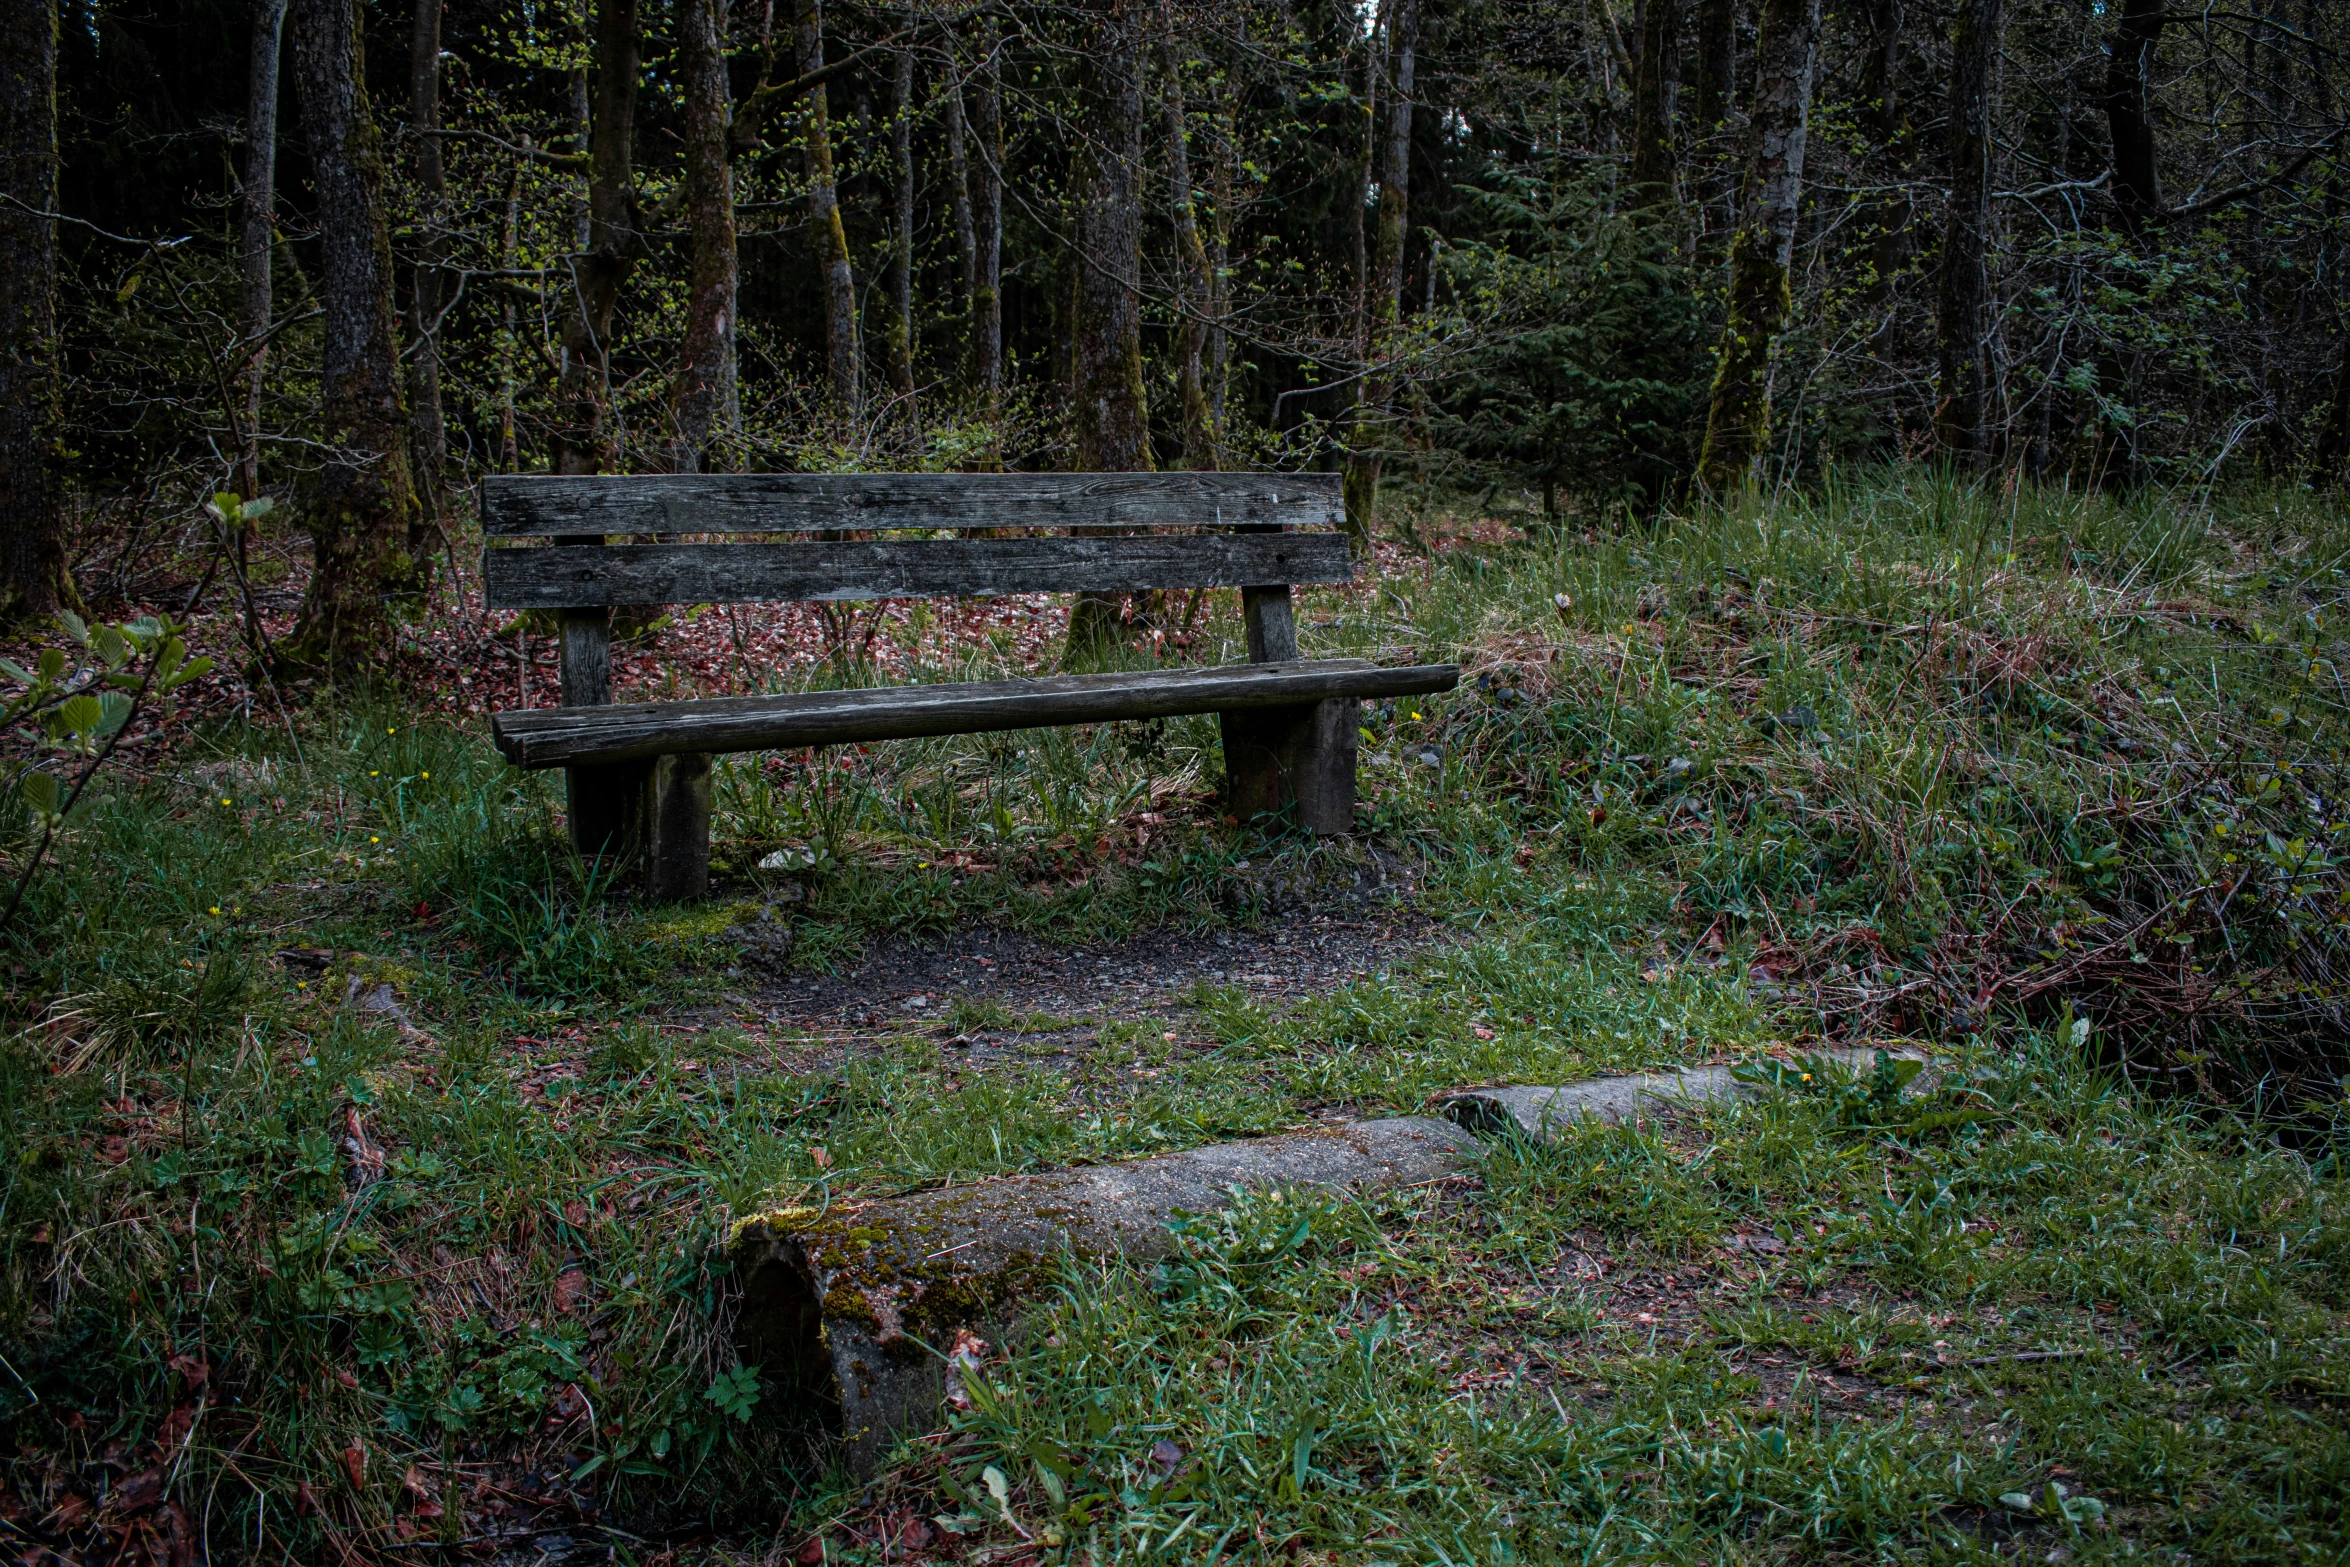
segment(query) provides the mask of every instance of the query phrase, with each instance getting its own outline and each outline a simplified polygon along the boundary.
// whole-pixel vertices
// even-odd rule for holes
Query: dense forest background
[[[211,526],[193,500],[222,488],[285,499],[316,560],[291,657],[346,663],[466,528],[466,484],[483,472],[726,469],[1345,467],[1351,527],[1370,537],[1381,473],[1538,494],[1543,511],[1640,518],[1691,495],[1906,455],[2098,488],[2263,473],[2337,478],[2350,444],[2340,8],[2304,0],[2187,8],[2161,0],[1633,0],[1181,0],[969,5],[667,0],[409,6],[405,0],[9,0],[0,485],[12,604],[149,598]]]

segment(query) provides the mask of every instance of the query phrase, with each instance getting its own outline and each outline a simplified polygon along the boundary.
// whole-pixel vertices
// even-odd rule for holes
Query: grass
[[[313,709],[300,736],[224,729],[88,801],[9,939],[11,1036],[0,1058],[0,1532],[71,1548],[340,1560],[524,1526],[585,1533],[636,1559],[823,1537],[835,1561],[931,1554],[1427,1561],[2189,1555],[2199,1560],[2330,1560],[2349,1547],[2341,1184],[2341,605],[2346,519],[2289,492],[2203,504],[1980,492],[1906,470],[1622,537],[1543,533],[1401,561],[1369,593],[1306,600],[1316,651],[1463,659],[1460,692],[1364,712],[1365,835],[1334,847],[1218,817],[1215,728],[1204,718],[727,760],[718,776],[720,897],[657,910],[563,848],[555,790],[498,764],[480,735],[410,721],[395,700]],[[760,1377],[732,1354],[723,1226],[753,1205],[894,1191],[1281,1130],[1321,1111],[1410,1112],[1462,1081],[1542,1081],[1892,1037],[1938,1040],[1948,1066],[1904,1106],[1825,1090],[1489,1154],[1479,1177],[1368,1212],[1290,1192],[1190,1226],[1157,1274],[1076,1264],[1029,1345],[993,1363],[969,1416],[856,1492],[756,1419]],[[1180,1020],[1038,1015],[982,993],[847,1047],[776,1024],[737,998],[752,932],[782,926],[787,969],[844,974],[869,942],[993,924],[1076,945],[1167,928],[1273,928],[1355,886],[1376,854],[1443,935],[1372,978],[1282,1004],[1233,982],[1195,985]],[[1065,1042],[974,1067],[949,1041],[977,1033]]]

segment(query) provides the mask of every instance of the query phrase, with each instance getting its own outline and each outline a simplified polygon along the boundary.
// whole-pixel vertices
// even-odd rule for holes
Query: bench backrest
[[[483,481],[484,575],[491,606],[515,610],[666,604],[1337,583],[1352,578],[1348,540],[1335,530],[1341,512],[1340,477],[1332,474],[1119,473],[1115,474],[799,474],[491,477]],[[605,544],[606,535],[840,534],[868,535],[754,542]],[[1017,531],[1018,537],[935,536]],[[541,537],[565,548],[516,546]]]

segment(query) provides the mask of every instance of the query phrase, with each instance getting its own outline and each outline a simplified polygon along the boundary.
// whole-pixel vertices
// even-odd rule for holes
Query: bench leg
[[[659,757],[649,768],[644,790],[647,831],[644,861],[644,886],[647,899],[656,902],[694,901],[706,896],[708,890],[711,807],[711,763],[708,754],[686,753]]]
[[[1359,702],[1342,698],[1295,706],[1228,711],[1220,715],[1226,767],[1228,812],[1244,820],[1296,806],[1298,826],[1315,835],[1341,835],[1352,831],[1355,801]]]

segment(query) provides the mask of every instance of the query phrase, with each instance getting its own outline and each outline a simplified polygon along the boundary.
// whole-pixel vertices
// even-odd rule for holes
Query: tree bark
[[[893,388],[902,397],[911,397],[914,390],[912,265],[916,186],[912,138],[914,57],[911,50],[899,50],[892,82],[891,129],[896,201],[889,282],[890,306],[888,357]]]
[[[498,396],[498,469],[512,474],[521,471],[516,399],[518,384],[518,309],[513,292],[507,292],[501,302],[501,330],[497,345]],[[525,159],[517,159],[510,169],[504,203],[498,256],[501,270],[511,273],[516,267],[519,250],[521,193]],[[526,155],[532,143],[527,132],[522,142]]]
[[[971,185],[967,141],[968,131],[959,68],[950,52],[948,68],[949,76],[942,103],[948,164],[948,194],[951,220],[956,236],[964,311],[968,320],[976,277],[976,240],[970,193]]]
[[[835,413],[852,418],[861,411],[861,370],[854,276],[838,199],[831,142],[828,89],[821,83],[808,91],[805,109],[804,173],[809,186],[810,227],[823,296],[826,367]],[[821,0],[800,0],[795,26],[799,70],[805,75],[825,65]]]
[[[441,392],[440,314],[443,308],[444,280],[440,266],[446,183],[440,131],[441,0],[416,0],[411,56],[412,128],[416,142],[416,174],[422,203],[421,224],[423,235],[413,273],[411,329],[416,344],[410,363],[412,447],[419,500],[427,521],[442,515],[447,439]]]
[[[1905,15],[1904,0],[1871,0],[1868,11],[1869,49],[1862,67],[1860,87],[1860,123],[1881,154],[1889,184],[1906,183],[1915,141],[1902,80]],[[1910,256],[1914,205],[1906,193],[1892,193],[1874,205],[1877,234],[1872,247],[1872,272],[1866,295],[1871,312],[1880,316],[1875,339],[1882,352],[1891,350],[1895,283]]]
[[[972,377],[990,417],[995,412],[1002,382],[1001,280],[1003,163],[1005,152],[997,29],[992,17],[983,24],[971,128],[976,156],[973,208],[974,262],[970,332]]]
[[[2152,74],[2156,45],[2168,19],[2163,0],[2123,0],[2108,59],[2105,101],[2112,151],[2110,191],[2126,234],[2141,243],[2168,210],[2161,186],[2152,108]]]
[[[1629,205],[1639,208],[1670,205],[1675,198],[1676,157],[1674,131],[1679,74],[1679,38],[1683,14],[1683,0],[1645,0],[1642,21],[1641,46],[1634,74],[1634,131],[1629,177]]]
[[[1199,472],[1219,468],[1216,431],[1203,372],[1208,325],[1213,305],[1214,278],[1194,207],[1178,42],[1171,29],[1166,40],[1165,113],[1173,224],[1182,284],[1178,293],[1179,310],[1177,375],[1184,444],[1184,466]]]
[[[618,443],[609,402],[608,352],[611,323],[622,291],[643,249],[635,212],[633,145],[640,53],[636,0],[596,0],[590,115],[586,125],[589,160],[586,246],[571,258],[572,281],[563,322],[554,468],[557,473],[577,475],[601,473],[618,463]]]
[[[275,175],[282,33],[288,0],[259,0],[255,6],[250,54],[246,155],[240,202],[240,291],[244,330],[248,343],[241,379],[243,399],[238,488],[246,500],[260,495],[260,425],[273,303]]]
[[[1419,0],[1391,0],[1386,81],[1387,131],[1383,144],[1368,311],[1367,368],[1361,383],[1344,482],[1344,525],[1359,552],[1368,552],[1374,524],[1382,457],[1375,442],[1385,439],[1384,422],[1393,393],[1392,340],[1400,321],[1404,250],[1408,233],[1410,152]]]
[[[683,100],[685,202],[691,252],[686,324],[671,398],[672,472],[689,473],[730,466],[724,448],[734,429],[738,407],[735,340],[739,274],[737,233],[728,138],[729,91],[724,45],[724,0],[679,0],[679,84]]]
[[[284,654],[290,662],[341,672],[379,666],[391,651],[391,603],[425,588],[424,525],[411,469],[410,430],[396,343],[392,264],[384,199],[386,172],[381,142],[365,92],[361,0],[299,0],[293,11],[297,79],[316,183],[323,327],[321,432],[328,452],[302,509],[314,548],[313,568],[297,626]]]
[[[1732,241],[1730,287],[1699,470],[1700,483],[1709,492],[1723,495],[1744,486],[1770,439],[1771,374],[1777,341],[1791,307],[1790,273],[1820,27],[1820,0],[1763,0],[1757,49],[1756,85],[1739,227]]]
[[[1139,7],[1130,0],[1100,0],[1095,9],[1084,117],[1087,148],[1075,256],[1077,306],[1072,368],[1078,469],[1093,472],[1147,472],[1153,468],[1141,356],[1140,253],[1144,110]],[[1115,635],[1122,595],[1086,593],[1074,605],[1068,632],[1070,650],[1101,646]]]
[[[1698,0],[1697,17],[1698,67],[1695,83],[1694,101],[1695,122],[1702,133],[1710,133],[1719,127],[1729,112],[1735,85],[1737,0]]]
[[[2003,0],[1961,0],[1955,29],[1948,141],[1951,193],[1942,250],[1937,322],[1939,392],[1936,435],[1945,454],[1961,468],[1978,469],[1992,453],[1986,422],[1993,370],[1989,258],[1994,83],[2004,22]]]
[[[56,109],[58,18],[53,0],[19,0],[0,9],[0,190],[10,199],[0,202],[0,621],[41,617],[79,603],[65,559],[61,488],[57,471],[59,424],[55,303],[58,158]]]

